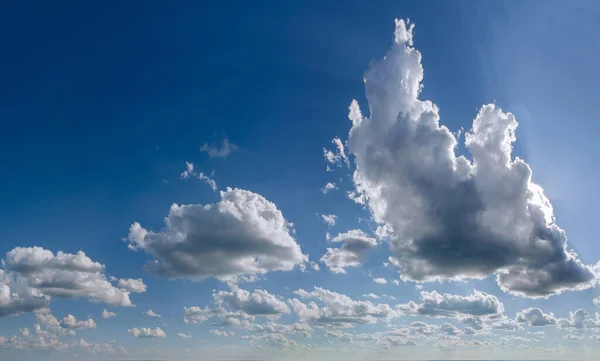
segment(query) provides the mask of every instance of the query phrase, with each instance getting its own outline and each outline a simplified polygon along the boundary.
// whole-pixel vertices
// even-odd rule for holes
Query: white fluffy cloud
[[[188,339],[192,338],[191,334],[181,333],[176,334],[179,336],[177,337]]]
[[[477,318],[497,318],[502,316],[504,312],[504,305],[496,296],[475,290],[472,294],[467,296],[448,294],[449,293],[441,294],[435,291],[428,292],[423,290],[420,294],[422,303],[418,304],[412,301],[406,304],[397,305],[397,309],[404,314],[413,315],[420,315],[432,317],[459,318],[467,318],[471,316]]]
[[[119,287],[130,292],[137,293],[141,293],[146,292],[147,287],[146,285],[141,278],[137,279],[120,279],[118,283]]]
[[[227,337],[233,336],[236,334],[232,331],[226,330],[213,329],[209,331],[216,336]]]
[[[63,318],[63,319],[60,323],[60,327],[67,329],[79,330],[96,328],[96,324],[92,318],[88,318],[87,320],[82,320],[78,321],[73,315],[70,314]]]
[[[448,323],[445,323],[440,326],[439,331],[444,334],[450,336],[456,336],[461,334],[462,332],[457,327],[452,324]]]
[[[377,242],[375,238],[369,236],[361,230],[356,229],[343,233],[339,234],[333,238],[327,237],[330,243],[341,243],[341,248],[328,248],[325,254],[321,257],[320,261],[324,263],[332,272],[339,273],[346,273],[344,268],[349,267],[359,267],[364,259],[367,252],[371,249],[377,246]]]
[[[397,316],[397,313],[387,304],[375,304],[368,301],[354,300],[345,295],[327,290],[316,286],[312,292],[308,292],[302,289],[293,292],[301,298],[316,300],[305,303],[295,298],[288,301],[288,302],[300,320],[319,324],[343,327],[350,327],[354,324],[364,324],[375,323],[378,321],[388,321]]]
[[[380,278],[380,277],[378,278],[373,278],[373,281],[377,284],[386,284],[388,283],[386,279],[384,278]]]
[[[557,320],[557,323],[560,328],[588,329],[595,329],[600,328],[600,314],[598,313],[595,314],[595,318],[590,318],[589,313],[581,309],[569,313],[569,318],[562,318]]]
[[[236,311],[239,311],[251,316],[278,316],[282,314],[289,313],[290,309],[286,303],[264,290],[255,290],[251,292],[241,289],[236,286],[232,286],[230,291],[220,291],[214,294],[213,298],[216,304]]]
[[[349,117],[352,123],[348,141],[349,154],[354,155],[356,169],[354,173],[355,195],[366,201],[374,220],[381,226],[379,234],[388,240],[401,269],[401,277],[406,280],[429,281],[452,278],[482,278],[496,273],[498,283],[505,292],[528,297],[545,297],[569,290],[587,289],[597,283],[597,267],[584,265],[573,251],[568,251],[565,233],[555,222],[552,206],[539,185],[533,183],[531,168],[523,160],[512,156],[512,148],[518,123],[512,114],[503,112],[492,104],[481,108],[464,140],[473,160],[456,155],[457,139],[447,127],[439,124],[439,110],[433,102],[419,99],[423,76],[420,53],[412,46],[412,26],[399,19],[396,24],[394,45],[383,59],[372,63],[364,78],[371,117],[363,116],[356,101],[351,102]]]
[[[207,307],[203,308],[196,306],[190,307],[184,307],[184,322],[193,324],[198,323],[202,323],[208,320],[213,314],[212,310]]]
[[[521,323],[525,323],[532,327],[536,327],[554,325],[558,322],[557,321],[553,313],[544,313],[541,309],[537,308],[529,308],[521,311],[517,313],[516,317],[516,321]]]
[[[117,313],[108,311],[109,310],[104,309],[102,313],[102,318],[104,319],[113,318],[117,316]]]
[[[151,309],[150,309],[143,314],[149,317],[159,318],[162,317],[161,315],[155,312]]]
[[[141,249],[152,254],[157,259],[145,267],[153,274],[170,278],[179,278],[202,279],[208,277],[215,277],[222,280],[227,280],[237,276],[262,274],[272,271],[287,271],[308,261],[308,257],[302,253],[299,245],[292,236],[293,231],[290,224],[274,204],[258,194],[245,190],[228,188],[220,193],[221,201],[215,204],[203,205],[173,205],[165,221],[166,229],[157,233],[143,229],[139,223],[132,224],[128,237],[130,249]]]
[[[165,338],[166,334],[163,330],[158,327],[157,327],[153,329],[149,328],[132,328],[128,330],[129,333],[138,338]]]
[[[80,251],[75,254],[71,254],[60,251],[55,254],[41,247],[17,247],[7,253],[3,261],[4,270],[0,270],[0,316],[16,314],[41,310],[47,307],[52,297],[67,298],[86,298],[93,302],[99,302],[114,306],[134,306],[129,297],[129,290],[114,286],[104,274],[105,266],[90,259],[84,252]]]
[[[278,319],[282,314],[287,314],[291,312],[290,308],[286,302],[279,297],[259,288],[251,292],[240,288],[236,285],[230,284],[230,291],[222,290],[213,292],[213,304],[203,308],[196,306],[188,307],[184,307],[184,322],[190,324],[203,323],[210,319],[214,319],[213,324],[219,326],[229,326],[245,328],[249,330],[257,331],[257,325],[249,323],[257,317],[266,317],[271,320]]]

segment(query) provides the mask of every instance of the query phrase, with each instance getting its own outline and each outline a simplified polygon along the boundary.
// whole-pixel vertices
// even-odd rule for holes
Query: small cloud
[[[148,310],[148,311],[143,314],[150,317],[153,317],[158,318],[162,317],[161,315],[156,313],[151,309]]]
[[[182,178],[180,179],[187,179],[195,174],[194,171],[194,164],[186,161],[186,167],[185,171],[181,173],[180,177]]]
[[[207,152],[210,157],[224,158],[239,148],[234,144],[229,142],[228,138],[224,138],[221,147],[216,146],[206,143],[199,149],[203,152]]]
[[[203,173],[199,173],[198,177],[201,181],[202,179],[206,184],[210,186],[210,187],[213,191],[217,191],[218,188],[216,182],[215,183],[214,179],[210,178]]]
[[[158,327],[154,328],[156,329],[146,328],[132,328],[128,330],[129,333],[138,338],[165,338],[166,334],[163,330]]]
[[[331,165],[341,166],[344,162],[349,169],[350,163],[348,158],[346,154],[344,145],[340,139],[336,137],[331,142],[336,146],[336,153],[323,147],[324,157],[328,164],[326,169],[331,172]]]
[[[322,214],[321,216],[324,222],[328,224],[330,226],[334,226],[336,222],[337,218],[337,216],[333,214],[325,215],[327,214]]]
[[[177,337],[189,339],[192,338],[191,334],[181,333],[176,334],[179,336]]]
[[[186,169],[181,174],[181,179],[187,179],[191,178],[196,177],[200,180],[204,181],[213,191],[217,191],[218,187],[214,179],[210,178],[214,175],[214,170],[210,173],[210,177],[204,174],[203,172],[197,173],[194,171],[195,167],[193,163],[186,162]]]
[[[228,330],[223,331],[215,329],[209,331],[216,336],[218,336],[226,337],[233,336],[236,334],[232,331],[228,331]]]
[[[378,284],[386,284],[388,283],[386,279],[382,278],[374,278],[373,281]]]
[[[108,311],[109,310],[104,309],[102,313],[102,318],[104,319],[113,318],[117,316],[117,313]]]
[[[143,293],[147,290],[147,286],[140,277],[137,279],[120,279],[118,283],[118,285],[120,288],[130,292],[137,293]]]
[[[329,191],[337,189],[337,187],[335,183],[332,183],[330,182],[326,184],[321,190],[323,194],[327,194]]]

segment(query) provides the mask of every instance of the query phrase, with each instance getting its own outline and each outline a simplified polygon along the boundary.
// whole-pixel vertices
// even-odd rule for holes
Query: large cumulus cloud
[[[399,19],[396,23],[395,43],[384,59],[372,63],[364,78],[370,116],[363,116],[356,100],[351,103],[349,116],[352,122],[348,142],[349,154],[353,155],[356,167],[353,177],[357,199],[365,200],[375,221],[380,225],[378,236],[388,239],[401,270],[403,280],[430,281],[452,278],[482,278],[496,273],[498,283],[504,291],[527,297],[545,297],[569,290],[591,288],[597,281],[597,267],[584,265],[573,251],[568,250],[565,232],[555,223],[553,210],[541,187],[532,181],[532,172],[527,162],[511,155],[518,123],[512,114],[504,112],[494,105],[484,105],[473,121],[472,129],[465,135],[465,145],[472,157],[456,156],[457,138],[446,126],[440,124],[439,110],[433,102],[419,99],[424,72],[421,63],[421,55],[412,45],[412,26]]]
[[[153,255],[156,260],[147,265],[147,269],[154,274],[170,278],[181,278],[202,279],[208,277],[215,277],[222,280],[229,279],[237,276],[263,274],[269,271],[286,271],[307,262],[308,258],[302,252],[299,245],[292,236],[293,230],[276,205],[258,194],[245,190],[228,188],[220,193],[221,201],[215,204],[204,205],[196,204],[179,206],[174,204],[165,220],[165,229],[159,232],[148,231],[138,223],[134,223],[130,229],[128,240],[132,249],[141,249]]]

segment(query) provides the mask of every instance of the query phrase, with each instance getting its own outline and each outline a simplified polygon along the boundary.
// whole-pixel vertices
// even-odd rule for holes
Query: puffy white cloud
[[[211,329],[210,332],[215,335],[218,336],[225,337],[234,336],[235,334],[233,331],[225,330]]]
[[[295,298],[288,301],[288,302],[300,320],[306,321],[319,324],[343,327],[350,327],[354,324],[364,324],[375,323],[378,321],[388,321],[397,316],[397,313],[387,304],[374,304],[369,301],[358,300],[354,300],[345,295],[330,291],[316,286],[312,292],[308,292],[302,289],[293,292],[302,298],[314,299],[318,302],[312,301],[308,303],[304,303]]]
[[[432,335],[437,333],[439,328],[437,325],[433,325],[420,321],[415,321],[417,322],[412,322],[409,326],[409,327],[413,332],[425,335]]]
[[[288,349],[297,346],[297,342],[289,339],[286,335],[278,333],[269,333],[262,335],[259,339],[259,341],[263,342],[265,345],[277,348]]]
[[[441,294],[436,291],[420,291],[421,303],[417,304],[412,301],[406,304],[397,305],[397,309],[405,314],[414,315],[422,315],[431,317],[464,318],[471,316],[479,318],[499,318],[504,312],[504,305],[496,296],[475,290],[472,294],[467,296],[448,294],[449,293]]]
[[[600,328],[600,314],[598,313],[595,314],[595,318],[589,318],[589,313],[581,309],[569,313],[569,318],[561,318],[557,320],[557,323],[560,328],[591,329]]]
[[[337,187],[335,183],[332,183],[330,182],[326,184],[321,190],[323,194],[327,194],[329,191],[337,189]]]
[[[328,248],[325,254],[321,257],[320,261],[324,263],[332,272],[339,273],[346,273],[344,268],[349,267],[358,267],[364,259],[367,252],[371,249],[377,246],[377,242],[375,238],[369,236],[361,230],[354,229],[344,233],[340,233],[333,238],[327,237],[330,243],[342,243],[341,248]]]
[[[17,247],[7,253],[4,262],[5,269],[24,275],[33,275],[46,272],[48,270],[78,271],[88,273],[104,272],[105,268],[104,265],[93,261],[82,251],[77,252],[77,254],[70,254],[59,251],[54,255],[51,251],[38,247],[33,247],[27,248],[21,247]]]
[[[330,226],[334,226],[336,222],[337,218],[337,216],[333,214],[328,214],[330,215],[324,214],[321,215],[321,216],[324,222]]]
[[[287,271],[308,261],[308,257],[302,253],[300,247],[293,237],[291,225],[273,203],[258,194],[245,190],[228,188],[220,193],[221,201],[215,204],[203,205],[173,205],[165,221],[165,230],[156,233],[145,229],[137,222],[130,227],[128,238],[131,249],[141,249],[152,254],[157,259],[146,266],[147,270],[156,275],[172,278],[202,279],[208,277],[215,277],[222,280],[229,280],[237,276],[262,274],[272,271]]]
[[[376,299],[378,299],[381,298],[377,295],[372,293],[367,293],[369,294],[363,294],[363,297],[366,297]]]
[[[184,322],[193,324],[198,323],[202,323],[208,320],[213,315],[213,311],[207,307],[203,308],[196,306],[190,307],[184,307]]]
[[[373,278],[373,281],[378,284],[386,284],[388,283],[386,279],[384,278]]]
[[[290,309],[286,303],[264,290],[255,290],[251,293],[236,286],[232,286],[230,291],[219,291],[212,296],[217,304],[234,310],[239,311],[251,316],[278,316],[282,314],[289,313]]]
[[[342,332],[339,330],[328,330],[325,332],[325,336],[328,337],[340,339],[340,340],[345,342],[349,342],[353,341],[353,335],[349,333]]]
[[[188,339],[192,338],[191,334],[181,333],[176,334],[179,336],[177,337]]]
[[[92,318],[88,318],[87,320],[82,320],[78,321],[73,315],[70,314],[63,318],[63,319],[60,323],[60,327],[67,329],[79,330],[96,328],[96,324]]]
[[[104,309],[102,313],[102,318],[104,319],[113,318],[117,316],[117,313],[108,311],[109,310]]]
[[[349,114],[352,124],[348,141],[349,153],[354,155],[356,167],[353,177],[355,188],[354,198],[365,200],[373,218],[386,231],[381,233],[388,240],[401,269],[401,276],[403,280],[430,281],[449,279],[483,278],[496,273],[498,284],[505,292],[528,297],[545,297],[570,290],[591,288],[597,281],[597,266],[585,266],[573,251],[568,251],[566,234],[555,222],[552,206],[539,185],[533,183],[531,168],[523,160],[512,156],[512,148],[518,123],[512,114],[503,112],[494,105],[483,106],[473,121],[472,129],[465,135],[465,144],[473,159],[456,155],[457,139],[447,127],[439,124],[439,110],[433,102],[419,99],[424,74],[420,54],[412,45],[412,27],[402,20],[396,20],[395,43],[383,59],[372,63],[364,78],[371,117],[363,116],[356,101],[352,101]]]
[[[272,320],[291,312],[290,308],[282,299],[264,290],[257,289],[251,292],[240,288],[236,285],[230,284],[231,290],[227,291],[223,290],[213,293],[213,305],[202,308],[197,306],[188,307],[184,307],[184,323],[202,323],[212,318],[219,319],[214,325],[223,326],[235,326],[257,331],[255,324],[250,324],[248,320],[253,320],[257,317],[261,316],[265,316]]]
[[[147,288],[146,284],[145,284],[141,278],[137,278],[139,279],[120,279],[118,283],[119,287],[130,292],[137,293],[142,293],[146,292]]]
[[[163,330],[158,327],[157,327],[153,329],[149,328],[131,328],[127,331],[135,337],[140,338],[165,338],[166,334]]]
[[[155,312],[151,309],[150,309],[143,314],[150,317],[158,318],[162,317],[161,315]]]
[[[391,336],[389,335],[384,337],[381,341],[381,345],[386,349],[397,348],[401,347],[414,346],[418,346],[418,345],[415,341],[411,340],[408,339],[402,336]]]
[[[537,308],[529,308],[518,312],[515,318],[517,322],[524,323],[532,327],[539,327],[543,326],[556,325],[557,321],[553,313],[544,313],[541,309]]]
[[[200,150],[207,153],[211,157],[224,158],[239,148],[234,144],[229,142],[228,138],[223,138],[221,147],[213,145],[209,145],[208,143],[204,143]]]
[[[48,312],[49,313],[37,313],[36,315],[36,319],[38,323],[47,327],[53,328],[57,328],[61,326],[59,321],[58,320],[55,316]]]
[[[483,319],[478,317],[477,317],[470,316],[466,317],[461,320],[463,324],[464,324],[468,327],[472,328],[473,330],[480,331],[486,326]]]
[[[456,336],[462,334],[462,331],[461,331],[455,326],[449,323],[445,323],[440,326],[439,331],[444,334],[450,336]]]
[[[595,298],[593,299],[593,303],[598,306],[600,306],[600,297]]]
[[[0,270],[0,315],[15,314],[40,310],[48,306],[51,297],[70,298],[87,298],[92,302],[100,302],[115,306],[134,306],[131,302],[129,296],[130,292],[111,284],[104,273],[105,266],[90,259],[84,252],[80,251],[75,254],[71,254],[60,251],[56,254],[41,247],[17,247],[7,253],[3,261],[4,270]]]
[[[81,339],[74,345],[78,348],[85,350],[89,352],[101,352],[113,354],[115,353],[115,351],[110,343],[98,344],[100,343],[90,343],[83,339]],[[121,348],[121,352],[125,349]]]

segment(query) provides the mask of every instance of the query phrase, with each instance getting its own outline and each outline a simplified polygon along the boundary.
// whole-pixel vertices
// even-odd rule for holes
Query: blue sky
[[[49,359],[236,358],[328,359],[341,357],[385,359],[524,358],[591,359],[600,346],[597,283],[600,257],[593,231],[597,194],[595,97],[600,79],[596,71],[599,6],[593,2],[392,2],[314,2],[292,4],[276,2],[243,3],[157,2],[91,5],[77,2],[10,4],[0,16],[2,54],[0,80],[0,200],[0,356],[17,360]]]

